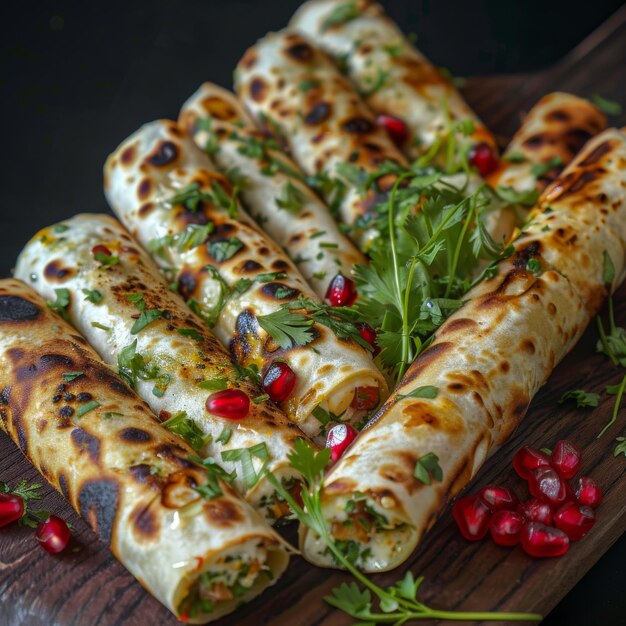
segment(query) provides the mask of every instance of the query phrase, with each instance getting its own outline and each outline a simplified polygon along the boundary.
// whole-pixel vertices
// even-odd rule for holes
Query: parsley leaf
[[[56,295],[56,299],[52,302],[48,302],[47,305],[50,309],[61,315],[64,319],[68,320],[68,314],[66,310],[70,303],[70,293],[68,289],[64,288],[58,288],[54,290]]]
[[[406,394],[397,394],[396,399],[412,398],[418,398],[433,399],[437,397],[438,393],[438,388],[434,386],[421,386],[417,388]]]
[[[242,476],[247,488],[253,488],[262,476],[270,459],[270,455],[265,443],[261,442],[248,448],[241,448],[222,451],[221,456],[222,460],[228,462],[237,462],[241,464]],[[254,468],[253,457],[261,460],[262,464],[258,471]]]
[[[340,25],[357,18],[360,14],[356,1],[351,1],[336,6],[328,15],[324,20],[320,26],[320,32],[324,32],[331,28],[331,27]]]
[[[158,309],[150,309],[142,311],[139,317],[135,322],[132,327],[130,331],[131,334],[134,335],[138,333],[149,325],[161,318],[165,316],[166,311]]]
[[[524,154],[520,151],[515,151],[510,153],[503,156],[503,160],[513,163],[518,163],[525,162],[526,158]]]
[[[224,427],[221,433],[217,439],[215,441],[224,445],[227,445],[231,437],[233,431],[230,428]]]
[[[614,450],[614,456],[616,457],[622,454],[626,457],[626,437],[622,436],[620,436],[615,439],[618,443]]]
[[[414,477],[427,485],[431,484],[432,480],[441,481],[443,478],[443,472],[438,462],[440,458],[435,454],[430,452],[419,458],[416,463],[413,474]]]
[[[591,98],[592,103],[596,106],[599,110],[607,115],[614,116],[619,116],[622,112],[622,107],[620,103],[607,99],[597,94],[593,94]]]
[[[103,268],[107,269],[108,268],[119,264],[120,260],[119,256],[112,255],[108,255],[101,251],[97,251],[94,255],[95,260],[99,262]]]
[[[82,405],[78,408],[76,413],[77,417],[82,417],[87,413],[101,406],[99,402],[94,400],[86,403],[87,404]]]
[[[97,290],[92,290],[84,288],[80,291],[87,296],[83,299],[90,302],[95,304],[99,304],[103,298],[102,294]]]
[[[201,381],[198,385],[200,388],[211,391],[220,391],[228,388],[229,384],[228,378],[224,376],[225,377],[219,377],[214,379]]]
[[[286,349],[296,346],[303,346],[313,341],[314,336],[311,330],[314,321],[299,313],[293,313],[289,310],[282,307],[271,313],[263,316],[257,316],[257,321],[262,329],[266,331],[281,348]]]
[[[206,472],[207,479],[207,483],[193,488],[203,497],[208,500],[223,496],[223,491],[219,483],[220,480],[230,485],[236,477],[236,472],[228,472],[218,464],[215,460],[210,457],[203,459],[194,455],[190,455],[189,460],[204,468]]]
[[[216,241],[210,242],[207,247],[208,251],[211,256],[218,264],[228,260],[234,256],[239,250],[243,248],[243,244],[236,236],[228,240]]]
[[[183,336],[188,336],[197,341],[202,341],[203,337],[201,333],[196,330],[192,328],[177,328],[177,333]]]
[[[184,439],[196,452],[202,449],[206,444],[210,442],[212,438],[210,434],[204,434],[203,432],[191,418],[189,418],[186,412],[183,411],[178,413],[161,423],[161,426]]]
[[[84,375],[84,371],[74,371],[70,372],[67,372],[63,373],[63,380],[66,382],[70,382],[78,378],[79,377]]]
[[[283,193],[282,197],[276,199],[275,201],[278,208],[286,210],[295,215],[301,211],[306,197],[304,193],[290,181],[288,181],[283,188]]]
[[[587,392],[582,389],[577,389],[575,390],[571,390],[564,393],[559,400],[559,404],[562,404],[569,400],[575,401],[577,408],[592,407],[597,407],[599,403],[600,394],[592,392]]]
[[[562,158],[557,156],[545,163],[539,163],[532,166],[531,171],[534,176],[538,179],[544,176],[548,172],[553,169],[564,165]]]

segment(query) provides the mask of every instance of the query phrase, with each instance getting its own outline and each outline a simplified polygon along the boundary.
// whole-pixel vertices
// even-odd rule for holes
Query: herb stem
[[[470,208],[467,215],[460,235],[457,240],[451,266],[449,272],[450,280],[448,280],[444,296],[445,298],[449,298],[451,289],[453,285],[456,274],[462,246],[466,236],[469,225],[474,216],[475,210],[475,203],[473,197],[470,200]]]
[[[596,320],[597,326],[603,351],[609,358],[614,366],[618,366],[618,361],[614,356],[611,349],[609,347],[607,337],[603,325],[601,318],[597,315]]]
[[[597,436],[597,440],[599,438],[616,422],[623,395],[626,389],[626,374],[624,374],[618,390],[611,418],[602,430]]]

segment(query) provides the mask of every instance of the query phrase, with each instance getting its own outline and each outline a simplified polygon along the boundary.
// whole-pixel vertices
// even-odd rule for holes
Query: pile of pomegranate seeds
[[[499,545],[512,547],[519,543],[525,552],[534,557],[552,557],[564,555],[569,548],[571,541],[579,541],[591,530],[596,520],[594,509],[602,502],[602,492],[592,478],[585,476],[579,477],[575,492],[567,481],[574,477],[580,467],[582,458],[580,450],[568,440],[559,440],[550,455],[528,446],[521,448],[516,454],[512,463],[514,469],[528,484],[531,498],[521,504],[514,493],[507,486],[486,486],[478,494],[460,498],[455,502],[452,512],[462,536],[471,541],[481,540],[489,532],[494,542]]]

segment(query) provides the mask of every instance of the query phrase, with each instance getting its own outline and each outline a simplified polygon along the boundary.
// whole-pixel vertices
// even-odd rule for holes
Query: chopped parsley
[[[443,477],[443,472],[438,462],[439,458],[436,454],[429,452],[417,460],[414,470],[413,475],[416,479],[427,485],[431,484],[432,480],[441,481]]]
[[[66,382],[70,382],[74,380],[79,377],[84,375],[84,371],[75,371],[71,372],[65,372],[63,375],[63,380]]]
[[[208,251],[211,256],[218,264],[226,261],[233,257],[239,250],[243,248],[243,244],[236,236],[228,240],[210,242],[207,246]]]
[[[197,452],[210,442],[212,438],[210,434],[205,435],[193,420],[189,418],[186,412],[181,411],[160,424],[169,431],[181,437]]]
[[[240,463],[242,472],[242,477],[248,489],[255,486],[263,474],[270,459],[270,455],[265,443],[262,442],[248,448],[242,448],[223,451],[221,455],[222,460],[228,462],[236,462]],[[262,466],[258,471],[254,470],[253,457],[262,461]]]
[[[360,15],[356,1],[350,1],[336,6],[328,15],[321,25],[320,30],[322,33],[334,26],[337,26],[348,22],[356,18]]]
[[[569,400],[574,401],[576,404],[577,408],[594,407],[598,407],[600,395],[597,393],[591,392],[587,392],[582,389],[566,391],[561,397],[558,402],[562,404]]]
[[[77,410],[77,417],[82,417],[87,413],[101,406],[99,402],[94,400],[87,403],[81,406]]]
[[[67,320],[68,318],[67,310],[66,310],[70,303],[70,293],[68,289],[64,288],[58,288],[54,290],[56,295],[56,299],[52,302],[48,302],[47,305],[50,309],[59,314],[65,319]]]
[[[304,193],[290,181],[285,184],[283,188],[283,196],[275,199],[278,208],[286,210],[293,214],[298,214],[301,210],[306,199],[306,197]]]
[[[85,294],[84,300],[91,302],[95,304],[99,304],[103,298],[102,294],[97,290],[92,290],[84,288],[80,290]]]
[[[202,341],[203,337],[201,333],[194,329],[190,328],[178,328],[177,331],[179,335],[191,337],[193,339],[198,341]]]

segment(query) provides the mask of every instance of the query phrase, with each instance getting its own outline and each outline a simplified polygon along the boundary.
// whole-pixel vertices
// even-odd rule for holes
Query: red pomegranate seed
[[[401,148],[407,139],[408,135],[407,127],[405,122],[398,118],[390,115],[381,114],[377,116],[376,122],[379,126],[385,128],[390,138],[397,147]]]
[[[357,293],[355,285],[353,281],[339,273],[332,280],[326,293],[326,298],[333,307],[345,306],[349,306],[353,304],[357,297]]]
[[[510,510],[499,510],[494,513],[489,524],[489,528],[493,541],[497,544],[503,546],[513,546],[520,542],[520,535],[524,522],[522,515]]]
[[[340,458],[351,443],[357,438],[358,433],[354,427],[346,423],[335,424],[327,433],[326,448],[331,448],[331,458],[334,463]]]
[[[92,248],[92,254],[94,258],[98,255],[100,255],[111,256],[112,254],[109,248],[103,245],[98,245]]]
[[[378,387],[368,386],[363,387],[356,387],[351,405],[351,407],[357,410],[369,410],[373,408],[378,404],[380,396]]]
[[[554,515],[554,522],[557,528],[565,532],[571,541],[577,541],[583,538],[591,529],[595,523],[596,519],[594,511],[589,507],[580,505],[570,501],[561,506]]]
[[[0,496],[0,528],[20,519],[24,512],[24,502],[22,496],[15,494],[6,494],[2,493]]]
[[[534,557],[553,557],[560,556],[566,553],[569,548],[570,541],[566,533],[559,529],[541,524],[537,522],[527,522],[523,528],[520,537],[522,547],[527,554]]]
[[[521,503],[517,508],[517,512],[519,513],[528,521],[538,522],[547,525],[551,525],[553,521],[553,514],[551,506],[547,503],[536,498],[532,498],[525,503]]]
[[[365,323],[361,323],[357,325],[358,332],[362,339],[372,346],[373,350],[372,354],[375,358],[381,351],[381,349],[377,342],[377,335],[375,330],[369,324]]]
[[[71,536],[70,530],[65,522],[57,516],[51,515],[47,520],[41,523],[38,527],[36,534],[37,539],[45,550],[51,553],[60,553],[66,548],[70,540]]]
[[[473,147],[470,153],[470,164],[477,168],[481,176],[485,177],[494,171],[498,166],[498,161],[491,146],[486,143],[482,142]]]
[[[577,488],[575,494],[578,501],[581,505],[589,507],[593,509],[597,507],[601,502],[603,498],[603,495],[601,490],[592,478],[585,476],[579,478]]]
[[[528,481],[530,493],[538,499],[546,501],[554,507],[561,505],[573,495],[567,484],[552,467],[539,467],[531,472]]]
[[[206,400],[206,408],[208,412],[223,418],[238,420],[243,419],[249,414],[250,401],[249,397],[242,391],[237,389],[228,389],[212,393]]]
[[[460,531],[464,538],[470,541],[476,541],[482,539],[487,533],[491,516],[491,513],[488,507],[479,496],[473,495],[458,499],[453,506],[452,512]]]
[[[551,457],[551,465],[563,478],[568,479],[572,478],[579,469],[581,462],[581,451],[573,444],[567,440],[560,440],[554,446]]]
[[[287,399],[291,394],[295,386],[297,379],[296,375],[287,363],[280,361],[273,361],[263,379],[263,389],[269,395],[271,400],[278,403]]]
[[[512,462],[513,467],[520,477],[527,480],[531,471],[539,467],[546,466],[550,466],[550,461],[549,457],[539,450],[528,446],[523,446],[515,455]]]
[[[479,497],[485,502],[492,512],[502,510],[507,510],[514,511],[518,504],[518,500],[512,490],[504,486],[485,486],[479,493]]]

